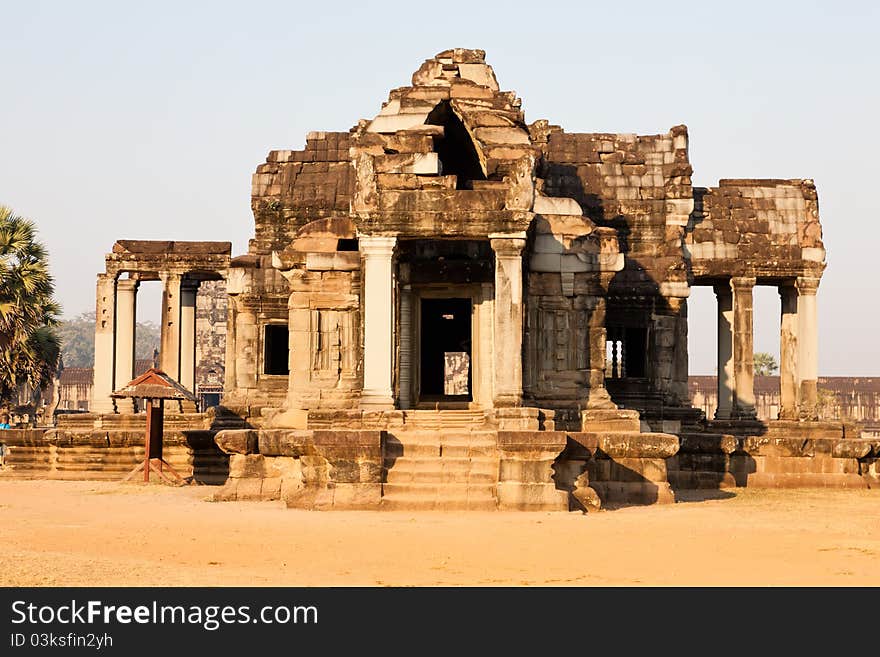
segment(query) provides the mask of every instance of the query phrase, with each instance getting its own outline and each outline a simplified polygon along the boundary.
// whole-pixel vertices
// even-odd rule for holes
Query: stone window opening
[[[440,163],[440,175],[456,175],[456,189],[473,189],[472,180],[487,180],[474,143],[467,129],[461,120],[453,110],[448,101],[443,101],[432,110],[425,123],[432,125],[439,125],[444,127],[444,134],[434,138],[434,151],[437,152]]]
[[[646,376],[647,348],[647,329],[643,327],[620,327],[608,326],[606,340],[606,379],[642,378]]]
[[[351,252],[358,251],[359,249],[358,239],[354,238],[342,238],[337,241],[337,251]]]
[[[263,373],[267,375],[289,375],[289,341],[287,324],[267,324],[264,328],[264,346]]]

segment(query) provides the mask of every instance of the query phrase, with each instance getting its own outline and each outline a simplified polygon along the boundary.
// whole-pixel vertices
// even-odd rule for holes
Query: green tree
[[[774,356],[765,352],[756,352],[753,357],[754,373],[757,376],[770,376],[774,374],[778,371],[778,364]]]
[[[94,311],[90,313],[82,313],[72,319],[60,321],[58,327],[58,332],[61,342],[63,363],[65,367],[79,367],[84,368],[93,367],[94,357],[94,342],[95,318]]]
[[[58,330],[62,343],[62,353],[64,367],[93,367],[94,361],[94,346],[95,316],[94,312],[82,313],[71,319],[60,322]],[[136,357],[140,359],[152,358],[154,349],[158,349],[160,344],[160,328],[154,321],[137,322],[136,329]]]
[[[136,323],[135,348],[136,358],[141,359],[153,359],[154,350],[159,349],[161,341],[161,332],[160,327],[157,323],[150,321],[145,321]]]
[[[13,401],[17,397],[19,386],[25,386],[32,392],[47,384],[57,366],[60,352],[58,338],[53,329],[60,311],[58,304],[53,300],[54,284],[48,268],[48,257],[44,246],[37,241],[34,223],[17,215],[8,207],[0,206],[0,403]]]

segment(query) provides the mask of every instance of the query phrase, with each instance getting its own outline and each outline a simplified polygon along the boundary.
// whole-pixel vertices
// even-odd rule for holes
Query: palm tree
[[[52,297],[54,285],[48,269],[47,253],[43,245],[36,240],[36,232],[33,222],[18,216],[8,207],[0,206],[0,402],[11,400],[21,385],[25,385],[32,391],[45,385],[53,375],[58,363],[60,348],[57,336],[52,328],[56,323],[60,309]]]
[[[778,369],[778,364],[775,357],[771,354],[764,352],[756,352],[753,357],[754,373],[757,376],[772,376]]]

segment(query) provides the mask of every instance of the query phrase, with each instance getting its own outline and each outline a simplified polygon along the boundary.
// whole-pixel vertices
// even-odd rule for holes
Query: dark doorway
[[[470,298],[450,298],[436,299],[422,298],[421,303],[421,328],[420,401],[445,399],[459,401],[470,401],[472,397],[471,372],[471,326],[472,304]]]
[[[264,335],[264,373],[268,375],[289,375],[289,337],[287,324],[266,324]]]

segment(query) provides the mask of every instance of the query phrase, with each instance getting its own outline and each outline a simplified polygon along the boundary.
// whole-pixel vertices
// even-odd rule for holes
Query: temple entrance
[[[473,400],[472,385],[472,300],[468,298],[422,298],[420,321],[420,359],[419,363],[420,379],[420,401],[469,401]]]

